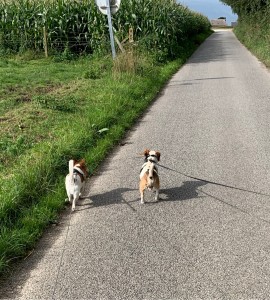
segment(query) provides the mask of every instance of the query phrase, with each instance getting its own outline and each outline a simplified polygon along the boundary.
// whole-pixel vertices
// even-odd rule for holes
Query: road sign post
[[[113,60],[116,56],[115,45],[114,41],[114,37],[112,23],[111,15],[117,12],[120,6],[120,4],[121,0],[96,0],[96,3],[99,9],[103,14],[107,15],[108,20],[108,24],[110,37],[111,48]]]
[[[114,37],[112,25],[111,15],[110,0],[106,0],[107,12],[108,23],[109,29],[110,39],[112,55],[113,59],[115,59],[116,55],[115,45],[114,41]]]

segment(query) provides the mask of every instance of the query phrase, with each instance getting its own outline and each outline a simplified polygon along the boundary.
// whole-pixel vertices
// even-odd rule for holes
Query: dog
[[[75,209],[76,203],[80,196],[83,189],[85,185],[86,178],[88,174],[88,169],[87,171],[86,163],[84,159],[82,159],[78,161],[74,160],[69,160],[69,173],[66,177],[65,181],[65,185],[68,198],[67,200],[71,203],[72,203],[72,211],[76,210]]]
[[[140,171],[140,179],[139,188],[141,199],[141,204],[144,204],[144,193],[145,189],[151,190],[155,190],[156,194],[155,195],[155,199],[157,202],[159,198],[160,180],[158,175],[158,171],[157,164],[160,160],[160,152],[152,150],[147,149],[144,151],[145,161]]]

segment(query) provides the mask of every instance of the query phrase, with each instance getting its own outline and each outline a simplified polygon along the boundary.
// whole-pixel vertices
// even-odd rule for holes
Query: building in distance
[[[220,17],[222,18],[214,19],[210,20],[211,25],[214,27],[226,27],[228,26],[226,22],[226,18]]]

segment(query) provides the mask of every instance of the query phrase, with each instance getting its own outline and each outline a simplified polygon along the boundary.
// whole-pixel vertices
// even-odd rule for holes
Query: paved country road
[[[30,257],[25,260],[9,282],[1,287],[1,298],[22,299],[204,299],[269,299],[270,293],[270,72],[242,46],[231,31],[217,31],[204,42],[185,65],[176,73],[144,116],[123,140],[124,146],[116,147],[100,169],[98,175],[89,179],[84,201],[80,201],[75,213],[64,216],[60,225],[48,230]],[[161,151],[161,164],[175,171],[159,167],[161,182],[161,200],[155,204],[153,193],[146,193],[146,205],[139,204],[138,179],[143,159],[137,155],[147,148]],[[240,188],[234,189],[193,179],[182,174]]]

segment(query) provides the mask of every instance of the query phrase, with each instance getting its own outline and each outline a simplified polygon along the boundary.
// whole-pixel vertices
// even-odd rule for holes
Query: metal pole
[[[107,12],[108,22],[110,37],[111,46],[112,56],[114,60],[116,56],[116,54],[114,40],[114,38],[112,26],[111,13],[110,4],[110,0],[106,0]]]

